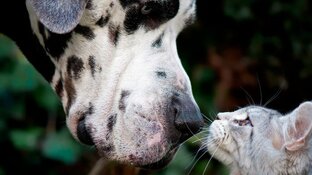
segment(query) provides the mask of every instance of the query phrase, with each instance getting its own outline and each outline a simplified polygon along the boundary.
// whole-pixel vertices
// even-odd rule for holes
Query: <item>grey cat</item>
[[[312,102],[304,102],[291,113],[284,115],[274,110],[258,106],[249,106],[233,112],[229,112],[219,113],[216,120],[209,126],[209,133],[206,139],[205,145],[210,153],[217,159],[223,163],[229,166],[231,175],[312,175]]]

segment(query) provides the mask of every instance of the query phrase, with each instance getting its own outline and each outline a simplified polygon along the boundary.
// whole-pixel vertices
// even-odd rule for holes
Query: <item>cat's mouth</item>
[[[248,115],[247,118],[243,120],[236,120],[236,118],[233,122],[238,125],[241,126],[248,126],[253,127],[253,124]]]

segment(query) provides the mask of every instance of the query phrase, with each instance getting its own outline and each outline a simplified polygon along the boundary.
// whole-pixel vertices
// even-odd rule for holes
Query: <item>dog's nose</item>
[[[190,96],[186,95],[175,95],[173,98],[173,103],[175,115],[175,118],[174,122],[176,129],[180,131],[182,133],[182,137],[179,142],[182,142],[195,134],[199,132],[199,131],[204,125],[204,121],[200,111],[198,107],[194,101],[192,100]]]
[[[94,145],[94,143],[90,134],[86,126],[85,119],[85,117],[83,117],[79,120],[77,128],[77,136],[79,140],[83,143],[87,145]]]

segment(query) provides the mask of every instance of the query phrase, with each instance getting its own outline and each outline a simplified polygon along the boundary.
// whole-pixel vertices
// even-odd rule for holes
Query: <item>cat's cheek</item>
[[[272,140],[272,146],[277,150],[281,150],[285,142],[281,134],[277,133],[274,133],[272,134],[270,139]]]
[[[230,132],[236,140],[244,140],[249,139],[252,132],[252,129],[254,128],[250,127],[244,127],[233,125],[231,125],[230,128]]]
[[[224,142],[224,141],[228,136],[229,131],[228,127],[228,123],[229,122],[220,120],[218,121],[214,121],[210,126],[209,131],[210,129],[210,134],[211,134],[215,141],[220,142]]]

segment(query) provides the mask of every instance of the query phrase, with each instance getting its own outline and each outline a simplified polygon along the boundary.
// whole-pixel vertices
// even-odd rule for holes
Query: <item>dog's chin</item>
[[[178,147],[173,148],[175,149],[170,150],[166,153],[164,157],[157,161],[156,162],[145,165],[140,166],[140,168],[147,169],[155,169],[155,170],[164,168],[165,167],[170,163],[178,149]]]

